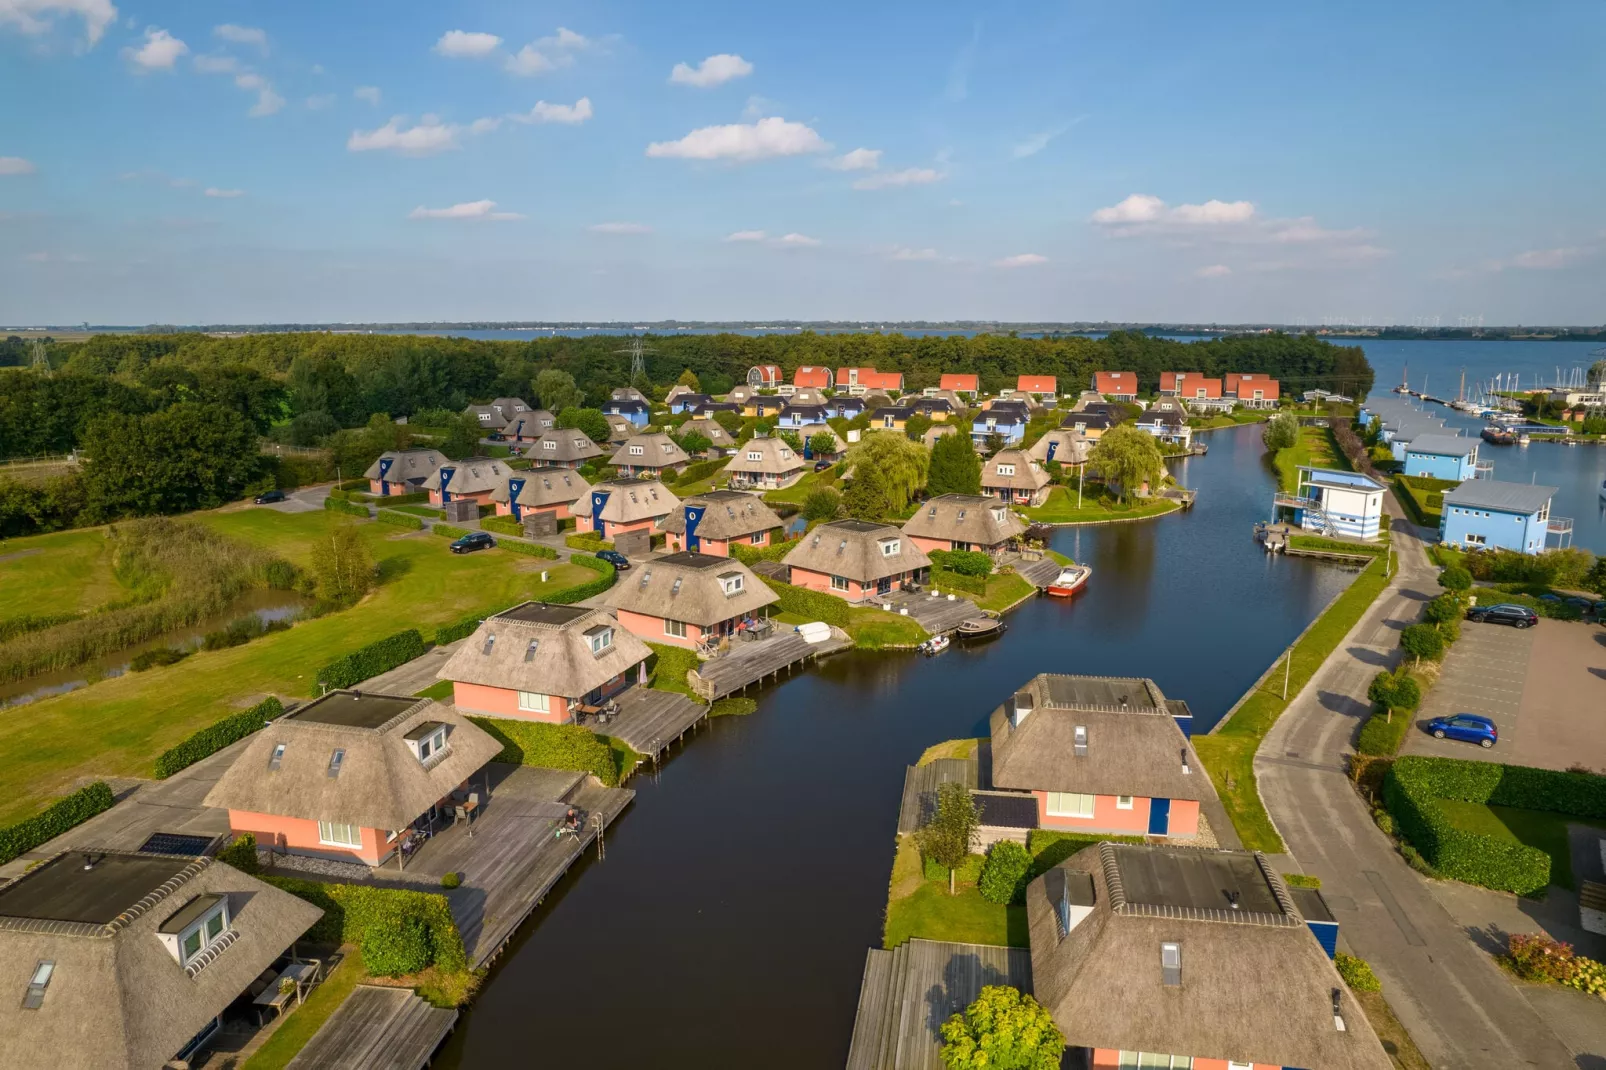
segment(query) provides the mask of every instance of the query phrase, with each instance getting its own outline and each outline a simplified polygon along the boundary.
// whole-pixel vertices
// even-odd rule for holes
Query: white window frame
[[[746,459],[751,462],[758,462],[763,460],[763,456],[762,452],[756,451],[748,451],[746,455]]]
[[[727,577],[721,580],[723,593],[728,596],[742,592],[744,585],[743,578],[740,574],[735,576]]]
[[[1011,476],[1015,475],[1015,466],[1012,464],[998,464],[996,467],[997,474],[1001,476]]]
[[[362,846],[362,827],[349,823],[325,821],[319,820],[319,842],[323,845],[359,850]],[[340,831],[344,831],[352,838],[344,839],[337,838]]]
[[[901,539],[888,539],[881,542],[881,552],[884,557],[888,557],[897,556],[901,551]]]
[[[533,712],[546,713],[550,712],[550,696],[542,693],[536,693],[520,690],[518,694],[518,710],[525,712]]]
[[[1118,795],[1116,804],[1117,810],[1133,810],[1135,807],[1134,797],[1130,795]]]
[[[761,531],[753,534],[750,537],[750,543],[754,545],[762,545],[765,539],[766,533]]]
[[[644,447],[637,445],[633,445],[629,447],[629,452],[631,456],[644,456]]]
[[[848,578],[838,575],[831,575],[831,589],[834,591],[846,591],[850,589],[850,582]]]
[[[664,618],[664,635],[679,638],[686,638],[687,634],[687,630],[685,622]]]
[[[590,637],[590,647],[593,654],[598,654],[612,646],[613,636],[613,630],[610,628]]]
[[[1094,817],[1096,802],[1096,797],[1092,793],[1046,792],[1045,811],[1047,816],[1078,819],[1090,819]]]

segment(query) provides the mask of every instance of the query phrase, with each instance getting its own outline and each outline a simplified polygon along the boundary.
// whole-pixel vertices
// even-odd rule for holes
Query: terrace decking
[[[673,742],[707,716],[708,708],[678,693],[641,687],[631,687],[616,697],[621,712],[604,725],[588,719],[586,726],[596,732],[620,739],[639,753],[655,759]]]
[[[935,811],[937,789],[940,784],[954,782],[963,784],[973,791],[979,788],[979,763],[975,757],[963,759],[937,759],[926,764],[907,768],[898,824],[899,834],[912,833],[926,823]]]
[[[1046,556],[1036,562],[1021,560],[1015,563],[1017,573],[1038,589],[1045,588],[1057,578],[1063,566],[1053,559]]]
[[[455,1025],[458,1011],[433,1007],[409,989],[360,984],[287,1066],[293,1070],[422,1070]]]
[[[731,694],[791,667],[852,646],[852,640],[838,629],[833,628],[831,639],[812,645],[796,632],[789,632],[770,638],[733,644],[729,653],[702,664],[687,676],[695,692],[710,701]]]
[[[875,598],[876,603],[893,607],[889,612],[895,613],[907,608],[907,615],[933,636],[953,631],[964,621],[984,615],[971,600],[956,597],[951,600],[945,595],[935,597],[928,593],[897,592]]]

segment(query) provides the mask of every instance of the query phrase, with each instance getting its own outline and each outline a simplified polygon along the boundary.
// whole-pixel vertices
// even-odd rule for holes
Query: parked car
[[[622,571],[630,569],[630,562],[626,556],[616,550],[606,549],[598,552],[597,557],[613,566],[617,570]]]
[[[286,500],[286,494],[280,490],[270,490],[258,495],[254,499],[254,504],[261,505],[282,502]]]
[[[1527,628],[1536,624],[1539,618],[1534,611],[1522,605],[1502,603],[1488,606],[1477,606],[1468,611],[1467,619],[1474,622],[1483,622],[1507,624],[1517,628]]]
[[[816,461],[813,471],[817,472],[824,471],[833,467],[834,462],[824,459]]]
[[[493,537],[488,533],[481,531],[472,531],[451,542],[450,549],[453,554],[462,554],[495,547],[496,543]]]
[[[1476,743],[1486,749],[1493,747],[1498,741],[1498,730],[1493,721],[1486,717],[1470,714],[1458,714],[1448,717],[1434,718],[1428,722],[1427,729],[1437,739],[1450,739]]]

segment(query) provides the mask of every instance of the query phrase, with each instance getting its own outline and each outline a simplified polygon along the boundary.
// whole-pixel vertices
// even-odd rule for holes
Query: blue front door
[[[1169,828],[1169,813],[1171,800],[1156,798],[1151,800],[1148,833],[1152,835],[1167,835]]]

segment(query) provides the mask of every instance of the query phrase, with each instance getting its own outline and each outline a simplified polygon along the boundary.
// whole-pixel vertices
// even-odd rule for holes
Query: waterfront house
[[[1389,1070],[1393,1066],[1354,995],[1341,978],[1299,902],[1320,902],[1319,896],[1296,897],[1268,858],[1257,852],[1107,842],[1079,852],[1030,883],[1025,899],[1034,994],[1060,1028],[1070,1050],[1065,1064],[1097,1070],[1133,1070],[1140,1067],[1190,1067],[1194,1070],[1273,1070],[1298,1067],[1326,1070]]]
[[[383,497],[420,492],[428,478],[443,464],[448,463],[447,458],[436,449],[414,449],[386,451],[365,471],[364,476],[369,482],[370,493]]]
[[[1044,465],[1051,461],[1068,466],[1077,466],[1086,462],[1094,440],[1083,432],[1069,428],[1060,428],[1045,433],[1026,451],[1029,457]]]
[[[609,399],[617,401],[635,401],[648,402],[646,395],[637,388],[630,386],[612,388]]]
[[[610,463],[620,470],[620,474],[633,477],[640,476],[661,477],[666,471],[679,471],[689,463],[690,457],[668,434],[660,433],[638,434],[628,438],[612,457]]]
[[[805,469],[803,457],[782,439],[757,435],[739,448],[725,469],[732,487],[751,487],[763,489],[778,489],[791,485],[801,477]]]
[[[1135,401],[1138,393],[1137,375],[1133,372],[1123,371],[1097,371],[1092,378],[1092,390],[1102,397],[1119,401]]]
[[[276,967],[324,912],[306,901],[215,859],[195,855],[76,849],[34,864],[0,889],[0,963],[8,989],[0,1003],[0,1064],[34,1070],[140,1070],[191,1065],[222,1028],[225,1010],[256,995],[259,975],[276,976]]]
[[[1020,689],[990,715],[992,787],[997,791],[1030,793],[1036,800],[1036,827],[1093,833],[1162,836],[1187,840],[1198,836],[1201,802],[1216,800],[1214,787],[1189,746],[1192,714],[1184,701],[1167,699],[1151,679],[1040,674]]]
[[[1363,473],[1299,466],[1296,490],[1292,493],[1276,492],[1274,506],[1292,510],[1292,524],[1328,536],[1376,541],[1380,535],[1385,485]]]
[[[602,482],[591,488],[589,509],[576,515],[576,532],[597,531],[604,540],[611,540],[630,532],[653,532],[663,518],[681,505],[679,499],[654,478],[635,479],[620,478]]]
[[[1074,409],[1064,417],[1061,423],[1061,429],[1074,432],[1092,441],[1096,441],[1104,432],[1119,422],[1118,418],[1105,409]]]
[[[946,494],[932,498],[921,504],[913,516],[903,524],[902,531],[918,549],[926,553],[955,550],[984,552],[996,557],[1025,532],[1028,524],[1007,506],[986,495]]]
[[[768,389],[772,390],[778,387],[784,378],[781,368],[775,364],[762,364],[750,367],[747,373],[746,380],[748,386],[756,390]]]
[[[1185,447],[1190,446],[1192,430],[1188,423],[1188,417],[1181,401],[1170,398],[1162,398],[1151,405],[1133,421],[1136,427],[1148,433],[1160,442]]]
[[[542,435],[540,439],[526,449],[525,454],[535,465],[545,467],[550,466],[570,468],[577,468],[603,455],[603,450],[580,429],[555,429]]]
[[[904,587],[911,582],[924,582],[931,562],[924,552],[894,526],[859,520],[841,520],[815,526],[784,559],[794,585],[831,593],[854,604]]]
[[[1023,442],[1029,417],[1028,407],[1024,404],[1012,401],[994,400],[974,416],[971,426],[971,436],[976,445],[985,445],[993,435],[998,435],[1007,447]]]
[[[1280,385],[1278,380],[1262,373],[1244,373],[1232,372],[1225,375],[1224,391],[1227,396],[1246,408],[1255,409],[1275,409],[1278,405],[1280,394]]]
[[[592,488],[589,483],[574,470],[560,467],[544,467],[510,473],[506,481],[490,494],[498,516],[511,516],[516,520],[522,520],[524,516],[540,512],[550,512],[559,520],[572,516],[575,503],[580,502],[579,508],[583,512]]]
[[[696,418],[686,422],[679,427],[678,434],[681,439],[694,432],[702,435],[709,440],[711,452],[715,457],[721,452],[734,448],[735,438],[716,421],[708,418]]]
[[[514,445],[531,443],[555,427],[555,416],[543,408],[516,413],[501,429],[501,436]]]
[[[1419,476],[1445,480],[1461,481],[1473,478],[1476,470],[1478,447],[1478,439],[1457,434],[1428,434],[1415,435],[1404,447],[1404,474],[1411,476]]]
[[[1546,549],[1548,534],[1571,535],[1571,521],[1550,516],[1551,499],[1558,488],[1539,485],[1513,483],[1489,479],[1472,479],[1444,493],[1439,532],[1441,542],[1461,548],[1498,548],[1535,555]]]
[[[605,416],[620,416],[626,418],[637,428],[644,427],[650,422],[650,407],[645,400],[630,398],[606,401],[601,409]]]
[[[730,556],[731,544],[761,547],[770,545],[785,523],[759,495],[729,490],[714,490],[684,499],[680,507],[661,520],[657,529],[666,534],[666,549],[673,551],[690,550],[713,556]]]
[[[1023,375],[1018,376],[1016,391],[1021,393],[1049,398],[1056,396],[1057,380],[1055,376],[1039,375]]]
[[[1197,372],[1162,372],[1160,393],[1164,396],[1172,396],[1184,401],[1190,410],[1223,412],[1230,411],[1235,403],[1234,399],[1224,396],[1222,379],[1207,377]]]
[[[336,689],[281,717],[252,737],[205,797],[205,805],[228,810],[231,831],[254,834],[259,845],[278,851],[380,866],[393,855],[398,839],[408,828],[428,826],[453,792],[464,788],[501,750],[501,744],[452,707],[429,699]]]
[[[445,461],[423,483],[431,504],[440,505],[456,501],[470,500],[482,505],[491,504],[493,492],[506,485],[507,479],[516,473],[503,461],[482,456],[461,461]]]
[[[957,394],[967,394],[972,401],[979,392],[979,375],[972,373],[943,373],[939,381],[939,389],[943,391],[951,391]]]
[[[827,367],[806,365],[798,368],[794,374],[793,385],[798,388],[811,388],[817,390],[829,390],[834,388],[835,379],[831,369]]]
[[[908,418],[915,413],[911,407],[898,405],[876,407],[871,414],[872,428],[880,430],[904,430]]]
[[[530,601],[487,618],[471,636],[460,645],[437,674],[439,679],[453,681],[454,706],[460,711],[502,718],[562,724],[573,722],[576,704],[597,705],[634,684],[645,684],[650,649],[603,610]]]
[[[671,414],[678,414],[686,412],[696,412],[705,404],[713,400],[710,395],[688,391],[671,398],[668,403]]]
[[[601,601],[615,612],[621,626],[645,640],[693,649],[704,643],[715,643],[736,633],[740,624],[764,615],[763,610],[780,598],[742,563],[732,558],[690,551],[682,551],[646,561],[607,592]]]
[[[861,395],[874,391],[884,391],[901,393],[904,388],[904,378],[902,372],[882,372],[870,367],[847,368],[842,366],[835,373],[836,389],[845,391],[852,395]]]
[[[1049,494],[1051,478],[1042,465],[1025,451],[1017,449],[1005,449],[998,452],[983,462],[981,485],[985,494],[1008,503],[1031,507],[1043,506]]]

